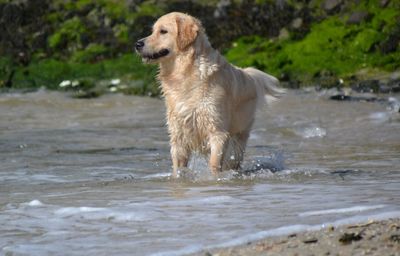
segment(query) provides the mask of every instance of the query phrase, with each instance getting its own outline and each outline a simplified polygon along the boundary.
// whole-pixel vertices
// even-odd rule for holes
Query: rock
[[[364,11],[356,11],[351,14],[347,21],[347,24],[359,24],[364,21],[369,19],[371,15],[368,12]]]
[[[367,80],[361,81],[356,84],[352,86],[352,88],[354,91],[363,93],[366,92],[379,92],[379,87],[380,83],[379,80],[373,79],[369,80]]]
[[[345,233],[339,238],[339,242],[340,242],[345,245],[352,243],[354,241],[358,241],[362,239],[363,237],[358,233]]]
[[[318,239],[314,237],[309,237],[311,238],[305,238],[307,239],[303,240],[303,243],[309,244],[313,243],[317,243],[318,241]]]
[[[380,84],[379,87],[379,93],[390,93],[391,91],[391,87],[390,87],[386,84]]]
[[[400,243],[400,234],[394,234],[390,236],[390,240],[397,243]]]
[[[386,7],[390,2],[390,0],[381,0],[380,3],[381,8],[382,7]]]
[[[383,102],[386,100],[372,96],[353,96],[341,94],[337,94],[330,97],[331,100],[340,101],[349,101],[368,102]]]
[[[23,17],[23,12],[22,8],[18,5],[12,4],[6,4],[2,9],[1,18],[1,22],[8,25],[9,26],[13,26],[13,30],[14,29],[14,25],[15,26],[21,25],[19,24],[22,23]]]
[[[281,40],[285,40],[290,38],[290,36],[289,32],[286,28],[282,28],[279,33],[278,39],[279,38]]]
[[[231,5],[231,1],[229,0],[220,0],[218,3],[216,8],[214,12],[214,17],[217,18],[222,18],[227,17],[227,8]]]
[[[332,13],[334,13],[340,10],[340,7],[342,3],[342,0],[324,0],[326,1],[322,4],[322,8],[327,12],[331,14]]]
[[[379,46],[380,51],[384,54],[389,54],[387,53],[395,52],[399,46],[400,42],[400,27],[399,27],[393,31]]]
[[[302,27],[303,23],[303,19],[298,17],[299,18],[295,18],[291,23],[291,27],[294,29],[298,29]]]
[[[351,101],[352,99],[352,97],[347,95],[339,94],[335,95],[334,95],[330,97],[331,100],[342,101]]]
[[[394,80],[390,80],[387,85],[390,89],[390,92],[395,93],[399,93],[400,91],[400,79],[392,79]]]

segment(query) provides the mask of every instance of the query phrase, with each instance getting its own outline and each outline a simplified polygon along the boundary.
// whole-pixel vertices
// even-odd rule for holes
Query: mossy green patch
[[[365,22],[358,25],[347,25],[344,17],[332,16],[319,23],[313,24],[309,33],[302,40],[269,40],[254,36],[241,38],[234,43],[232,48],[226,52],[227,59],[240,66],[254,66],[278,76],[284,74],[294,80],[299,80],[305,83],[311,82],[316,77],[323,73],[328,73],[338,77],[346,77],[351,75],[358,70],[365,68],[376,68],[391,71],[400,68],[400,54],[398,51],[387,54],[382,54],[376,47],[388,36],[385,27],[394,25],[384,18],[377,17],[369,22]],[[395,17],[394,12],[392,9],[384,10],[379,9],[379,13],[383,12],[391,14],[391,17]],[[374,27],[378,21],[383,24],[381,30],[376,30]]]
[[[13,69],[13,64],[11,58],[4,57],[0,57],[0,88],[7,86],[7,82],[8,82],[12,75]]]
[[[114,34],[117,39],[119,43],[124,44],[128,44],[129,42],[129,29],[127,25],[123,24],[119,24],[115,26],[114,25],[113,30]]]
[[[50,47],[54,49],[67,46],[73,50],[78,49],[82,47],[81,38],[83,33],[87,32],[87,30],[79,17],[73,17],[73,18],[66,20],[53,35],[49,37],[48,42]]]
[[[110,51],[104,45],[92,43],[94,44],[89,44],[86,48],[82,50],[78,50],[74,52],[70,59],[70,61],[74,62],[85,63],[90,62],[94,62],[98,60],[98,58],[102,57]]]

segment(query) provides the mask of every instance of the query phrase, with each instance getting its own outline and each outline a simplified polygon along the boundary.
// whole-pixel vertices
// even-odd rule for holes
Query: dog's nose
[[[135,45],[136,50],[141,50],[144,46],[145,44],[143,39],[139,40],[138,40]]]

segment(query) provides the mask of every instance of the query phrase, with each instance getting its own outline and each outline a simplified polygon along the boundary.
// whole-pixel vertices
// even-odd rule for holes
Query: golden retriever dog
[[[213,49],[199,20],[186,14],[175,12],[160,17],[154,25],[151,35],[136,42],[135,49],[145,63],[159,63],[159,72],[158,77],[165,100],[167,111],[167,121],[170,138],[171,154],[173,165],[173,176],[178,177],[181,169],[187,166],[192,153],[197,152],[209,156],[209,168],[216,175],[223,170],[240,168],[249,134],[254,120],[257,107],[264,103],[266,94],[277,98],[285,91],[277,87],[279,81],[272,76],[253,68],[239,68],[229,63],[217,50]]]

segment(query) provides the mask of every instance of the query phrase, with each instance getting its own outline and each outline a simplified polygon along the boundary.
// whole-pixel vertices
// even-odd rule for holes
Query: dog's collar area
[[[147,59],[151,59],[154,60],[165,56],[169,54],[169,50],[167,49],[162,49],[161,51],[151,54],[147,54],[143,56],[143,57]]]

